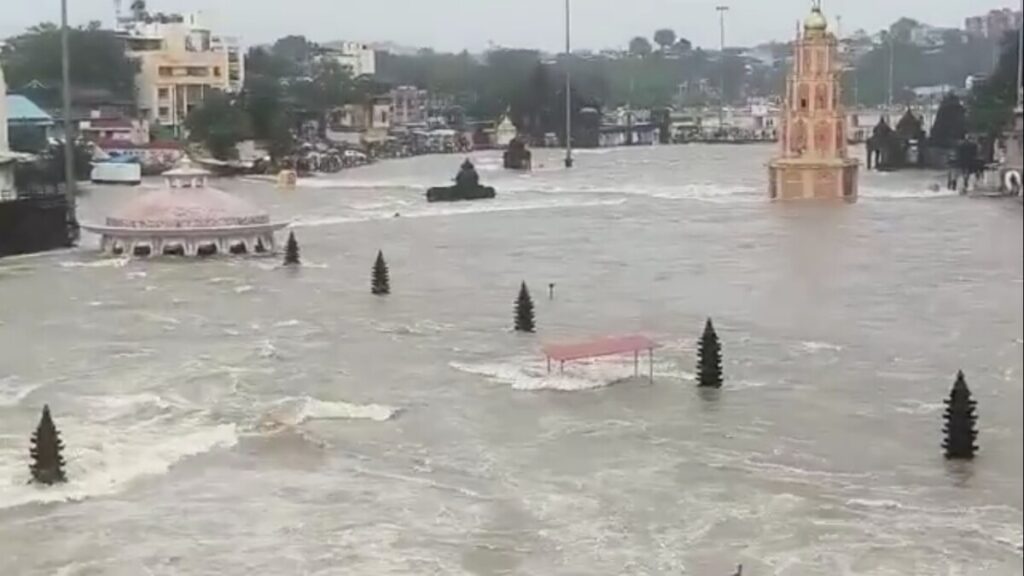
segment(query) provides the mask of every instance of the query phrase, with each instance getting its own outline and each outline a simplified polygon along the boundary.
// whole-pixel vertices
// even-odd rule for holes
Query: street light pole
[[[719,14],[720,24],[720,56],[721,60],[720,69],[720,88],[719,111],[719,132],[724,133],[725,102],[726,72],[725,35],[725,14],[730,8],[724,5],[715,7]]]
[[[61,30],[63,111],[64,121],[64,162],[65,190],[68,210],[67,221],[69,236],[73,241],[77,240],[79,231],[76,212],[76,196],[75,187],[73,134],[71,112],[71,94],[68,15],[67,0],[61,0]]]
[[[889,60],[888,75],[887,112],[891,112],[893,104],[894,92],[894,74],[895,52],[895,37],[891,32],[889,35]]]
[[[566,156],[564,162],[566,168],[572,168],[574,163],[572,151],[572,107],[571,84],[571,9],[570,0],[565,0],[565,42],[566,46],[565,55],[565,92],[566,120],[565,124]]]
[[[1018,74],[1017,83],[1017,110],[1019,114],[1024,108],[1024,79],[1022,79],[1022,69],[1024,69],[1024,25],[1018,31],[1018,59],[1017,70]],[[1024,0],[1021,0],[1021,12],[1024,12]]]

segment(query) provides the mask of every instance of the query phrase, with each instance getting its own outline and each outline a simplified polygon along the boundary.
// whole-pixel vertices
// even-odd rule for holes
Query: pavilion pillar
[[[653,357],[653,348],[648,349],[649,355],[649,362],[650,380],[653,384],[654,380],[654,376]]]

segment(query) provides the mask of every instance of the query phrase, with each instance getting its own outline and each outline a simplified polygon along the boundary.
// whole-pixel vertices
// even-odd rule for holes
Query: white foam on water
[[[899,510],[903,508],[903,505],[897,501],[885,499],[872,499],[855,498],[845,501],[847,506],[873,509],[894,510]]]
[[[205,453],[218,448],[231,448],[238,442],[234,424],[204,425],[194,422],[182,422],[168,427],[151,422],[139,424],[125,429],[116,429],[70,419],[58,419],[65,445],[67,483],[48,487],[29,484],[29,475],[26,463],[27,446],[14,446],[9,450],[0,451],[0,509],[35,503],[66,502],[116,494],[140,478],[164,475],[176,464],[189,457]]]
[[[684,184],[668,186],[661,184],[644,185],[633,184],[615,185],[611,184],[593,185],[563,185],[533,182],[528,177],[514,182],[498,184],[499,193],[521,193],[530,192],[555,196],[591,195],[645,196],[658,199],[673,200],[690,200],[724,204],[749,203],[767,203],[768,199],[753,187],[741,185],[724,186],[713,182]]]
[[[150,312],[140,312],[140,316],[145,319],[156,323],[173,326],[176,326],[181,324],[180,320],[176,318]]]
[[[909,190],[903,189],[897,190],[872,187],[868,187],[860,189],[859,196],[863,199],[891,199],[895,200],[906,199],[931,199],[948,198],[958,196],[960,192],[950,191],[944,189],[937,191],[927,189]]]
[[[944,409],[944,404],[940,402],[938,403],[930,403],[913,400],[905,400],[898,405],[893,409],[899,413],[913,415],[927,415],[937,413]]]
[[[78,400],[86,405],[90,416],[90,420],[98,422],[113,421],[123,417],[131,417],[138,419],[145,413],[152,410],[163,413],[176,405],[158,394],[147,392],[141,392],[134,394],[81,396]]]
[[[526,361],[519,363],[482,363],[476,364],[456,362],[448,363],[454,369],[466,373],[483,376],[494,382],[510,385],[513,390],[522,391],[541,391],[545,390],[567,392],[583,391],[606,387],[623,381],[632,377],[632,370],[626,371],[619,366],[605,364],[577,362],[566,366],[563,373],[555,366],[549,375],[545,366],[531,365]]]
[[[446,203],[444,207],[436,205],[423,207],[400,213],[400,218],[423,218],[524,211],[618,206],[626,202],[625,198],[602,200],[586,200],[572,199],[540,200],[509,203],[498,201],[486,201],[455,203]],[[330,226],[344,224],[395,219],[395,211],[391,210],[377,213],[361,215],[313,217],[297,219],[292,225],[297,228]]]
[[[41,386],[41,384],[29,384],[21,383],[18,377],[14,376],[0,377],[0,408],[5,407],[13,407],[18,405],[30,394]]]
[[[281,355],[276,347],[270,339],[262,341],[256,354],[261,358],[268,359],[276,359],[281,357]]]
[[[444,332],[452,329],[454,325],[425,320],[416,321],[410,324],[380,322],[371,319],[370,324],[374,330],[380,333],[398,335],[422,336]]]
[[[810,353],[814,353],[826,351],[833,352],[838,352],[843,350],[842,346],[837,345],[825,342],[809,341],[804,341],[799,344],[800,350]]]
[[[296,426],[314,420],[369,420],[379,422],[385,422],[397,416],[400,411],[394,407],[377,404],[354,404],[341,401],[328,401],[308,396],[285,398],[274,403],[260,425],[263,430],[284,426]]]
[[[407,206],[412,203],[408,201],[395,198],[389,198],[385,201],[358,203],[352,204],[352,208],[357,210],[364,211],[387,209],[392,209],[398,206]]]
[[[255,287],[250,285],[239,286],[234,288],[234,292],[237,294],[243,294],[251,292],[255,290]]]
[[[130,258],[116,258],[112,259],[105,259],[88,262],[77,262],[71,261],[63,262],[59,263],[62,268],[121,268],[126,266],[130,262]]]
[[[366,180],[318,177],[298,179],[297,188],[316,189],[392,189],[419,190],[424,191],[429,187],[420,183],[398,180]]]
[[[736,381],[726,380],[722,387],[729,389],[736,390],[749,389],[753,389],[765,387],[770,384],[767,382],[755,380],[740,380]]]

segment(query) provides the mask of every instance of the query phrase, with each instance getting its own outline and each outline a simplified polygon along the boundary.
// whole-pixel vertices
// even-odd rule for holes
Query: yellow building
[[[769,164],[769,189],[772,200],[827,199],[855,200],[858,192],[859,162],[848,156],[845,113],[842,105],[840,84],[842,68],[837,49],[838,41],[828,30],[828,23],[817,0],[796,39],[793,69],[788,77],[780,140],[782,153]]]
[[[244,81],[241,49],[233,39],[212,35],[210,30],[201,24],[200,14],[191,14],[186,16],[174,16],[161,20],[134,20],[123,23],[121,34],[126,43],[129,55],[140,63],[140,68],[136,78],[137,100],[140,113],[151,122],[178,131],[190,111],[203,101],[211,91],[238,92]]]

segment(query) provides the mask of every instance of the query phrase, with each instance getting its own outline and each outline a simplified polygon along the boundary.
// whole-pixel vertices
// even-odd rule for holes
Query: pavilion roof
[[[637,335],[631,336],[610,337],[584,342],[561,345],[548,345],[543,348],[544,353],[548,358],[558,361],[565,361],[613,355],[646,350],[652,350],[660,346],[648,337]]]

